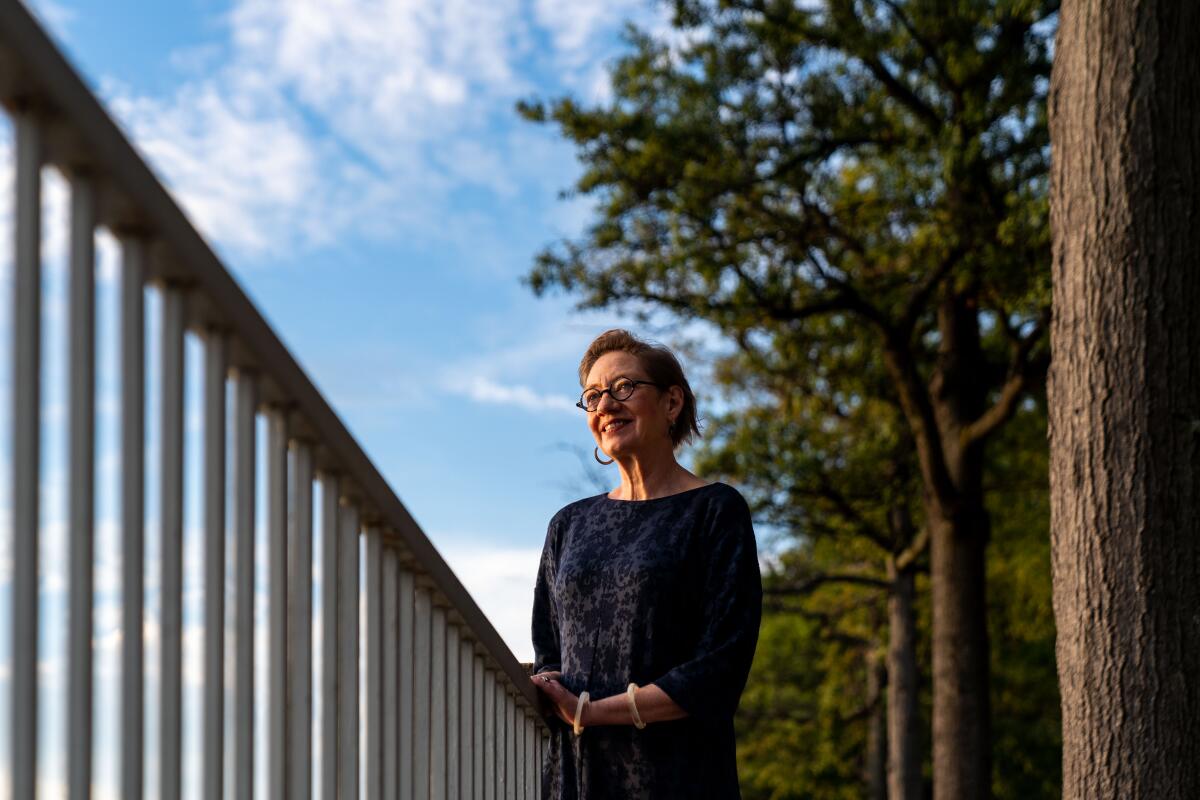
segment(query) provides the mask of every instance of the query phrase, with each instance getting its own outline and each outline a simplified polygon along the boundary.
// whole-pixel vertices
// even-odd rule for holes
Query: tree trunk
[[[988,800],[991,796],[990,672],[986,598],[985,555],[991,525],[983,504],[983,440],[967,441],[963,431],[983,413],[987,401],[977,304],[971,292],[949,289],[938,306],[938,359],[928,385],[937,436],[925,446],[938,450],[922,454],[926,519],[930,529],[930,574],[932,609],[932,745],[934,800]]]
[[[866,659],[867,673],[867,701],[870,707],[865,765],[865,780],[868,789],[867,796],[870,800],[888,800],[887,791],[887,706],[883,696],[887,686],[887,665],[880,648],[872,647]]]
[[[914,608],[915,590],[914,569],[897,570],[893,560],[889,564],[889,578],[893,587],[889,597],[888,700],[888,761],[887,770],[889,800],[919,800],[922,796],[921,752],[921,731],[919,713],[919,681],[916,651],[916,628]]]
[[[1052,365],[1048,384],[1053,588],[1063,732],[1063,797],[1169,800],[1200,797],[1200,262],[1200,3],[1188,0],[1110,3],[1099,0],[1064,1],[1051,86],[1053,282]]]
[[[940,514],[936,510],[928,517],[931,528],[931,551],[933,732],[933,787],[935,800],[984,800],[991,795],[989,648],[986,620],[985,555],[988,521],[982,511],[954,516]]]

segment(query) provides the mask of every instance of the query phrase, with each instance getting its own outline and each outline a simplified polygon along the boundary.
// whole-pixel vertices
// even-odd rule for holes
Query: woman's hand
[[[561,719],[569,726],[573,726],[578,697],[563,686],[559,680],[562,673],[558,671],[547,671],[531,676],[531,680],[540,692],[544,694],[557,715]]]

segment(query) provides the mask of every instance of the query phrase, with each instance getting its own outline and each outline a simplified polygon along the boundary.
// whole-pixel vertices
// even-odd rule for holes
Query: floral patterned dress
[[[542,800],[739,799],[733,717],[745,685],[758,639],[762,600],[760,569],[748,505],[736,489],[719,482],[665,497],[638,501],[613,500],[605,494],[577,501],[561,509],[550,521],[535,588],[532,628],[536,672],[562,670],[562,683],[575,695],[587,689],[593,701],[624,693],[629,682],[657,686],[689,714],[683,719],[650,723],[641,731],[631,725],[588,726],[578,738],[557,716],[549,719],[551,734],[541,777]]]

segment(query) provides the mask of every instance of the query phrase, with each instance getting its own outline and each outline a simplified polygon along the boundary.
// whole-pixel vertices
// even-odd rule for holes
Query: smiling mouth
[[[630,420],[622,419],[613,420],[605,424],[602,428],[602,432],[607,433],[614,432],[622,428],[630,422]]]

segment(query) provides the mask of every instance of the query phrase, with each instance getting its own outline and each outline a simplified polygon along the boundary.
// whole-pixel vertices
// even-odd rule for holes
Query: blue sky
[[[578,172],[572,148],[549,129],[526,124],[512,110],[517,98],[571,93],[593,100],[606,93],[603,67],[618,51],[621,20],[634,16],[654,25],[653,11],[634,2],[387,2],[307,0],[189,0],[168,4],[56,0],[35,5],[79,69],[86,76],[433,540],[448,558],[481,545],[526,553],[540,547],[549,516],[585,486],[577,457],[559,446],[592,443],[574,402],[577,358],[591,336],[619,320],[614,314],[576,314],[567,298],[536,299],[519,281],[539,247],[579,230],[587,217],[586,203],[558,198]],[[500,625],[509,610],[481,595],[480,603]],[[528,656],[528,643],[505,631],[515,653]]]
[[[530,660],[529,616],[536,563],[550,516],[570,499],[598,492],[573,448],[590,454],[592,442],[575,401],[577,359],[594,334],[623,321],[612,313],[580,314],[567,297],[537,299],[520,282],[541,246],[579,232],[589,217],[586,201],[558,197],[579,173],[572,149],[550,129],[525,124],[512,109],[518,98],[570,94],[592,102],[606,97],[605,65],[622,50],[619,33],[625,19],[661,30],[663,11],[638,0],[188,0],[150,4],[125,0],[37,0],[34,8],[367,452],[521,660]],[[64,367],[63,181],[46,173],[46,309],[42,575],[42,768],[47,796],[58,796],[65,710],[60,703],[65,622]],[[114,733],[116,647],[115,396],[112,391],[115,247],[102,236],[98,319],[100,360],[96,647],[98,741]],[[199,517],[192,494],[186,521],[185,664],[200,659]],[[4,300],[0,388],[9,390],[10,128],[0,122],[0,210]],[[155,681],[157,537],[153,482],[148,488],[148,666]],[[7,683],[9,535],[0,562],[0,680]],[[189,394],[189,470],[196,471],[198,397]],[[115,796],[110,765],[97,751],[97,798]],[[198,715],[198,675],[185,676],[185,715]],[[198,345],[189,343],[189,380],[198,385]],[[10,465],[4,460],[0,501],[7,515]],[[10,411],[5,401],[0,447],[7,455]],[[644,332],[671,343],[680,332],[663,328]],[[8,720],[8,691],[0,691],[0,719]],[[7,756],[7,723],[0,726],[0,752]],[[189,722],[184,747],[198,744]]]

